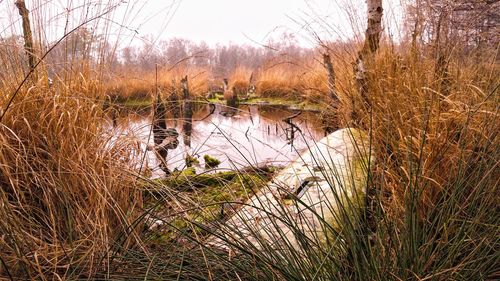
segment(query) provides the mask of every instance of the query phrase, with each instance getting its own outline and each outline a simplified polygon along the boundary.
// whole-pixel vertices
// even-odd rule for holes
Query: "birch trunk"
[[[367,65],[369,66],[375,54],[379,47],[380,38],[382,31],[382,24],[381,24],[383,12],[382,5],[382,0],[367,0],[367,27],[365,35],[365,41],[363,46],[358,55],[354,69],[355,73],[356,82],[363,101],[371,112],[371,103],[368,94],[369,89],[368,84]],[[375,207],[375,189],[366,187],[365,208],[365,217],[363,222],[366,226],[364,230],[368,236],[376,231],[376,223],[374,219]],[[353,118],[356,119],[356,113],[353,97],[352,101],[353,113]]]
[[[367,0],[367,28],[365,34],[365,41],[361,50],[359,51],[354,70],[355,70],[355,76],[359,91],[365,103],[370,104],[368,97],[367,72],[366,66],[368,61],[372,59],[379,47],[380,38],[382,31],[382,24],[381,26],[383,12],[382,5],[382,0]]]

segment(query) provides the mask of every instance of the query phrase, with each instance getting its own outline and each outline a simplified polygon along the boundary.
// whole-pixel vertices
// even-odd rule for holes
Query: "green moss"
[[[224,98],[223,93],[215,93],[215,95],[211,98],[205,99],[212,103],[217,103],[221,104],[225,103],[225,102]]]
[[[254,97],[240,102],[240,104],[253,105],[262,105],[262,104],[274,106],[281,106],[298,109],[308,111],[321,111],[321,105],[319,104],[309,102],[305,101],[274,98],[270,98]]]
[[[296,109],[306,111],[313,111],[318,112],[323,109],[323,105],[307,101],[301,100],[294,100],[274,98],[250,97],[246,99],[241,99],[237,102],[241,105],[257,105],[279,106],[292,109]],[[225,104],[226,102],[224,99],[217,96],[213,98],[199,100],[200,103],[205,104],[207,101],[211,103],[218,104]]]
[[[210,156],[211,155],[205,155],[203,156],[205,163],[205,168],[209,169],[210,168],[215,168],[220,165],[221,161],[215,158]]]
[[[150,192],[157,193],[149,197],[152,202],[147,203],[146,205],[169,209],[169,204],[176,209],[178,209],[178,204],[174,202],[163,202],[159,204],[156,198],[162,198],[164,197],[155,195],[168,194],[173,186],[177,191],[176,198],[185,198],[182,201],[183,209],[187,211],[172,218],[161,228],[154,231],[150,237],[150,243],[155,244],[168,243],[181,235],[196,235],[199,237],[210,234],[198,225],[206,225],[213,221],[226,219],[241,205],[236,202],[243,202],[247,200],[266,184],[270,179],[272,169],[255,169],[247,173],[243,173],[236,171],[228,171],[210,174],[206,174],[191,175],[188,173],[178,172],[166,179],[153,181],[149,184],[155,185],[147,190]],[[155,212],[161,217],[162,210],[155,208]]]
[[[268,105],[283,106],[309,111],[321,111],[322,107],[320,104],[314,103],[308,101],[300,100],[287,99],[275,98],[271,98],[257,97],[252,95],[245,99],[240,99],[238,104],[247,105],[258,105],[263,104]],[[135,98],[121,99],[122,98],[113,100],[114,104],[130,108],[135,108],[139,109],[151,106],[153,102],[148,98]],[[201,102],[206,102],[207,100],[212,103],[221,104],[226,104],[222,93],[217,93],[213,98],[207,99],[200,99]]]
[[[211,174],[206,173],[200,174],[196,174],[195,170],[196,169],[192,167],[179,172],[174,173],[166,179],[157,180],[158,184],[156,188],[163,188],[163,186],[167,186],[179,190],[191,190],[209,187],[210,186],[215,186],[222,185],[231,180],[237,175],[237,172],[232,171],[222,172]]]
[[[180,176],[188,177],[189,176],[195,176],[196,174],[196,169],[193,167],[189,167],[185,169],[180,172]]]
[[[195,157],[188,154],[186,154],[185,161],[187,167],[192,167],[194,165],[198,165],[200,164],[198,159]]]
[[[135,99],[131,98],[129,99],[121,100],[117,100],[113,101],[114,104],[125,107],[137,109],[144,108],[151,106],[152,106],[152,101],[149,99]]]

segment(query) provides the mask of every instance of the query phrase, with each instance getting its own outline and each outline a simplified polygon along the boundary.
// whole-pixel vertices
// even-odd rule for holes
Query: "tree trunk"
[[[416,59],[417,58],[418,50],[418,40],[421,34],[422,30],[422,16],[421,12],[420,1],[416,1],[416,5],[415,20],[413,29],[412,34],[411,48],[411,52],[412,56]]]
[[[25,44],[25,49],[28,59],[29,67],[30,71],[34,71],[36,63],[35,58],[34,51],[34,47],[29,17],[29,11],[26,7],[24,0],[16,0],[15,4],[19,11],[20,16],[22,17],[22,22],[23,32]]]
[[[328,53],[324,53],[323,56],[324,67],[326,68],[328,77],[328,87],[329,95],[332,100],[334,103],[338,103],[339,101],[337,94],[336,95],[335,82],[336,78],[333,66],[330,55]]]
[[[367,28],[365,34],[365,41],[363,47],[358,53],[358,55],[354,69],[355,73],[355,77],[359,91],[365,103],[370,105],[368,96],[367,73],[366,66],[368,61],[372,59],[379,47],[380,38],[382,31],[382,24],[381,26],[383,12],[382,5],[382,0],[367,0]]]
[[[371,103],[368,94],[369,87],[368,86],[369,81],[367,73],[367,66],[371,65],[375,54],[379,47],[380,38],[382,31],[382,26],[381,24],[383,12],[382,5],[382,0],[367,0],[367,27],[365,35],[365,41],[363,47],[358,53],[358,57],[354,68],[356,81],[359,93],[360,93],[364,103],[366,104],[369,110],[371,110]],[[375,199],[377,190],[374,187],[370,188],[370,184],[367,182],[366,188],[365,207],[363,219],[362,218],[363,229],[366,235],[369,236],[376,231],[376,222],[374,217],[376,205]],[[353,97],[352,102],[352,110],[353,118],[357,119]]]
[[[228,108],[228,110],[230,110],[237,107],[238,99],[237,93],[235,91],[234,87],[229,88],[228,80],[226,79],[224,79],[224,98],[226,101],[226,105]]]

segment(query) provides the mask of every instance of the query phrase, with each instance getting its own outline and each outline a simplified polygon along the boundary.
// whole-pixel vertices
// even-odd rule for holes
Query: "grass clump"
[[[95,81],[81,80],[71,87],[57,88],[48,88],[42,84],[36,84],[29,90],[23,87],[17,94],[16,99],[3,116],[0,128],[0,218],[0,227],[3,237],[0,241],[1,276],[15,276],[25,279],[49,279],[64,276],[69,278],[80,271],[91,277],[109,262],[108,258],[117,243],[127,248],[141,243],[132,224],[142,201],[135,188],[134,179],[129,172],[132,168],[126,142],[121,141],[109,144],[102,109],[89,98],[96,89]],[[0,103],[5,105],[7,93],[2,91]],[[120,238],[122,232],[130,235]]]
[[[150,210],[150,216],[161,220],[159,227],[146,233],[148,245],[167,245],[181,242],[186,245],[190,245],[189,238],[193,235],[201,239],[211,235],[211,231],[206,229],[219,222],[227,220],[229,216],[233,214],[240,204],[244,202],[266,184],[272,174],[271,170],[258,170],[246,172],[228,171],[211,174],[206,173],[198,174],[174,174],[165,179],[149,181],[143,186],[147,195],[145,201]]]
[[[235,68],[232,72],[229,77],[229,89],[236,95],[238,99],[246,99],[248,96],[250,88],[252,82],[253,74],[252,70],[248,68],[239,66]]]
[[[301,280],[389,280],[434,279],[439,280],[494,279],[498,255],[494,249],[499,245],[499,218],[490,212],[497,209],[499,178],[496,172],[500,157],[498,90],[499,80],[495,77],[485,84],[483,80],[477,82],[473,77],[489,77],[490,64],[478,65],[459,57],[451,60],[448,70],[450,77],[447,86],[448,95],[442,95],[442,84],[431,66],[433,60],[415,60],[411,54],[404,58],[387,48],[382,51],[369,66],[369,104],[364,104],[359,96],[355,96],[355,107],[347,100],[341,100],[339,111],[343,125],[364,128],[370,136],[370,142],[376,161],[367,179],[368,197],[361,212],[353,216],[335,218],[343,227],[336,229],[327,221],[321,228],[331,234],[326,242],[315,238],[309,239],[294,218],[286,215],[286,210],[271,215],[275,218],[269,223],[271,228],[284,224],[293,229],[292,236],[300,242],[298,247],[293,247],[288,234],[269,232],[265,235],[233,231],[240,234],[239,239],[223,238],[241,258],[255,261],[254,266],[268,279]],[[349,214],[356,202],[343,202],[338,207],[341,213]],[[333,180],[341,176],[334,173],[328,177]],[[481,82],[483,89],[472,85]],[[321,210],[316,215],[321,218]]]
[[[300,90],[299,80],[295,72],[283,67],[276,66],[266,70],[259,73],[256,84],[256,96],[266,98],[300,99],[301,95]]]

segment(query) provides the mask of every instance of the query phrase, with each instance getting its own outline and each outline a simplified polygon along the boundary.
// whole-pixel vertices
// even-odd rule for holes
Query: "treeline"
[[[80,68],[94,69],[100,65],[113,72],[151,72],[157,65],[168,68],[180,65],[188,68],[193,67],[208,69],[215,78],[227,77],[239,67],[254,70],[266,65],[289,63],[291,65],[312,61],[319,58],[318,52],[334,52],[339,49],[346,50],[353,56],[345,59],[353,59],[357,48],[354,40],[338,42],[326,41],[316,38],[318,45],[314,48],[301,47],[294,34],[283,33],[280,37],[261,44],[234,44],[210,46],[204,42],[194,42],[188,39],[176,38],[157,40],[151,37],[143,39],[140,45],[121,46],[111,42],[106,35],[98,34],[93,30],[83,27],[56,42],[35,42],[35,57],[41,58],[45,52],[51,51],[45,58],[43,64],[50,76],[72,69],[73,73]],[[470,55],[495,51],[500,41],[500,2],[492,0],[462,0],[456,1],[414,0],[405,5],[405,17],[402,21],[402,39],[398,42],[390,42],[396,45],[396,49],[404,49],[411,48],[436,58],[441,57],[444,62],[452,55]],[[26,72],[27,58],[24,48],[23,38],[19,35],[12,35],[8,37],[0,37],[0,79],[9,81],[13,77],[19,77],[22,71]]]
[[[54,47],[55,42],[51,43],[46,46],[38,46],[39,56],[44,52],[51,49],[45,60],[45,65],[49,66],[49,72],[60,72],[69,66],[73,67],[83,62],[94,67],[99,64],[106,65],[107,69],[120,72],[133,70],[140,72],[146,72],[154,70],[156,65],[171,67],[181,65],[185,67],[197,67],[205,69],[210,69],[212,74],[217,77],[225,77],[229,75],[238,67],[243,67],[249,69],[256,69],[266,63],[274,62],[279,63],[287,62],[308,61],[314,56],[314,49],[302,47],[298,43],[293,34],[284,33],[279,39],[271,40],[262,45],[237,44],[233,43],[226,45],[219,44],[211,46],[204,42],[196,42],[181,38],[174,38],[156,41],[144,39],[142,44],[120,47],[110,43],[105,36],[97,35],[85,28],[81,29],[69,35]],[[0,39],[0,55],[3,61],[11,62],[11,67],[7,65],[2,66],[3,70],[18,68],[19,64],[27,59],[23,47],[23,39],[20,35]]]
[[[154,69],[156,64],[163,66],[174,66],[178,65],[191,66],[202,68],[209,68],[215,76],[221,77],[228,75],[238,67],[242,67],[250,69],[256,69],[266,63],[274,61],[285,62],[287,61],[308,60],[314,56],[314,50],[309,48],[301,47],[293,35],[289,34],[283,34],[279,40],[271,40],[264,45],[258,46],[234,44],[210,46],[203,41],[198,43],[190,40],[179,38],[174,38],[167,40],[161,40],[155,44],[146,41],[142,46],[129,46],[120,50],[118,56],[118,64],[127,67],[133,67],[139,70],[150,70]]]
[[[459,0],[455,1],[435,0],[415,0],[409,2],[405,7],[406,10],[404,23],[405,29],[403,41],[407,43],[418,44],[422,46],[431,46],[437,49],[453,46],[453,50],[462,52],[481,51],[497,48],[500,41],[500,2],[496,0]]]

